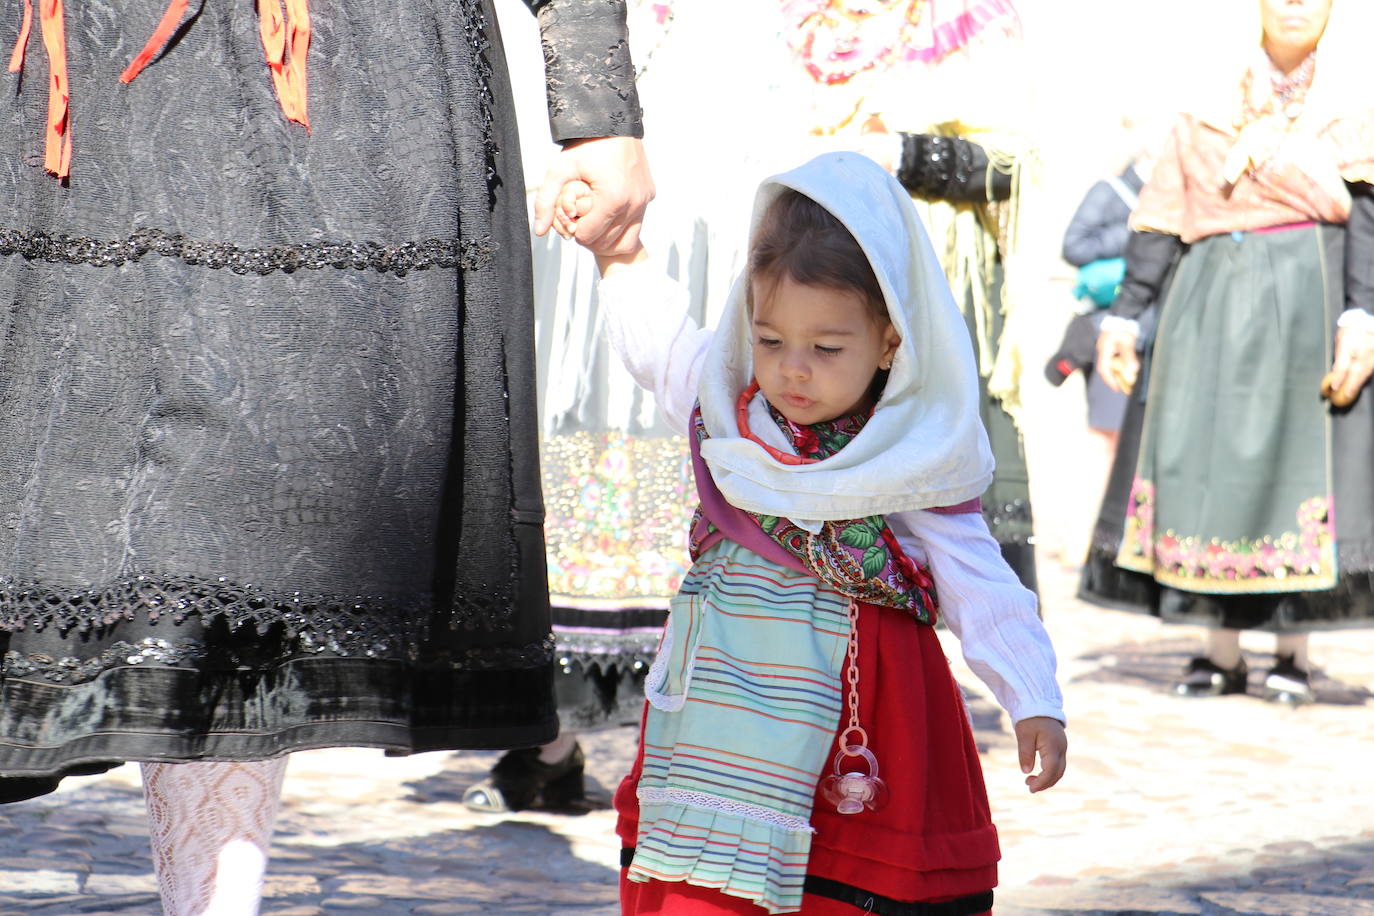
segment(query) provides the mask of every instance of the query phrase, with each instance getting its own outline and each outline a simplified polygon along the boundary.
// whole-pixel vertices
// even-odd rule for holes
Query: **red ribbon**
[[[284,15],[280,0],[257,0],[261,34],[267,61],[282,110],[287,119],[302,124],[308,129],[306,64],[311,35],[308,0],[287,0]],[[39,0],[40,25],[49,65],[49,99],[45,141],[44,168],[59,179],[66,179],[70,173],[72,146],[70,127],[70,91],[68,82],[63,0]],[[181,23],[188,9],[188,0],[170,0],[152,36],[118,78],[126,84],[136,78],[167,44]],[[23,22],[7,68],[11,72],[22,72],[32,25],[32,0],[25,0]]]

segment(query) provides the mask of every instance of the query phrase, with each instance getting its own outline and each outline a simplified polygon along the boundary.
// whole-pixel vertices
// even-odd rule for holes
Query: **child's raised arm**
[[[622,254],[595,255],[601,278],[598,291],[608,341],[637,384],[653,393],[657,404],[674,430],[687,433],[690,414],[697,398],[697,386],[711,331],[700,328],[688,313],[689,302],[686,290],[666,275],[641,244]],[[580,181],[569,181],[559,195],[554,208],[553,226],[566,240],[575,237],[578,219],[593,207],[594,190]]]
[[[658,407],[674,430],[687,434],[691,412],[696,402],[698,382],[711,336],[710,330],[702,329],[688,313],[689,299],[686,289],[670,278],[658,263],[641,248],[629,255],[597,258],[602,277],[598,289],[607,339],[637,384],[654,394]]]

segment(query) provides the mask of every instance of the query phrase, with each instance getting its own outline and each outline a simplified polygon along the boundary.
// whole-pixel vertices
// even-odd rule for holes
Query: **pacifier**
[[[833,773],[822,781],[822,796],[836,807],[840,814],[858,814],[865,810],[877,810],[887,804],[889,793],[884,781],[878,776],[879,769],[876,757],[865,745],[846,745],[836,753],[833,764]],[[864,760],[867,764],[868,772],[847,771],[842,768],[847,760]]]

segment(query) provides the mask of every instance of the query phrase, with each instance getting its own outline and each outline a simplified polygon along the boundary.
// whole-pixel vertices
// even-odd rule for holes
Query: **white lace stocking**
[[[165,916],[257,916],[271,838],[280,802],[280,794],[287,761],[286,756],[255,762],[206,762],[167,764],[144,763],[142,769],[155,871],[159,881]]]

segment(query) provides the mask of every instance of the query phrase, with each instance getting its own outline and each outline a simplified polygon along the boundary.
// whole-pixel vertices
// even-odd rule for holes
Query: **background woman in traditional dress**
[[[1021,22],[1011,0],[960,0],[952,3],[923,0],[783,0],[784,36],[795,60],[811,81],[812,131],[843,147],[857,148],[889,168],[913,195],[975,342],[983,399],[982,416],[998,462],[995,480],[983,497],[984,515],[1008,562],[1028,588],[1036,584],[1029,483],[1021,435],[1014,418],[1018,411],[1021,364],[1011,320],[1022,285],[1033,277],[1019,267],[1017,231],[1023,192],[1034,185],[1038,153],[1020,124],[1028,106],[1015,75],[1021,66]]]
[[[168,913],[255,913],[287,752],[308,748],[369,745],[395,753],[544,743],[556,731],[537,457],[528,237],[520,156],[499,34],[487,0],[255,4],[206,4],[183,22],[184,3],[161,11],[147,3],[70,0],[9,21],[19,79],[0,103],[9,127],[0,141],[0,323],[0,652],[0,798],[12,800],[51,790],[62,777],[142,760],[157,870]],[[621,4],[604,0],[531,0],[543,30],[553,137],[566,145],[550,173],[549,203],[565,180],[597,174],[610,204],[586,233],[598,247],[632,242],[652,187],[639,147],[640,120]]]
[[[1313,630],[1374,624],[1374,470],[1374,399],[1363,389],[1374,364],[1374,132],[1360,6],[1352,0],[1260,0],[1261,39],[1214,101],[1206,96],[1179,120],[1134,213],[1126,281],[1100,336],[1098,365],[1118,390],[1149,384],[1143,412],[1128,420],[1121,448],[1081,587],[1088,599],[1150,611],[1165,620],[1210,627],[1206,653],[1192,660],[1175,690],[1186,697],[1245,692],[1248,672],[1238,642],[1242,629],[1277,633],[1276,660],[1265,677],[1264,694],[1275,701],[1301,702],[1312,698],[1306,635]],[[1163,298],[1149,379],[1140,377],[1133,321],[1150,302]]]

